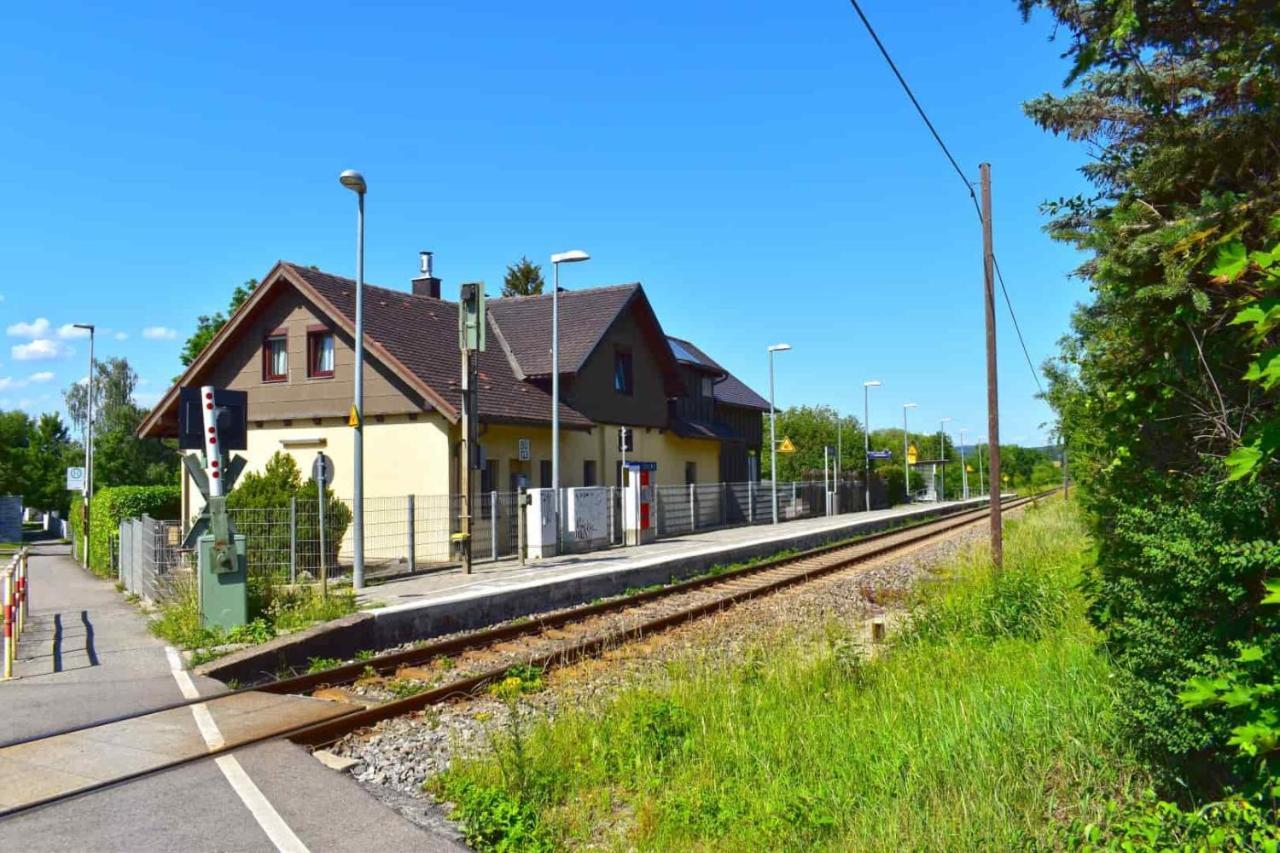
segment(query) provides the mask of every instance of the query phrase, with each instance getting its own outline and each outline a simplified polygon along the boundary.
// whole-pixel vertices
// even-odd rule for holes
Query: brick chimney
[[[433,253],[429,251],[420,251],[420,275],[412,279],[412,291],[413,295],[425,296],[437,299],[441,298],[441,280],[433,276],[432,267],[432,261]]]

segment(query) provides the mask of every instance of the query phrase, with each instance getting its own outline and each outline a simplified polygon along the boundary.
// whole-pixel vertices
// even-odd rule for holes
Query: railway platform
[[[360,596],[365,609],[351,616],[218,659],[200,670],[223,681],[233,678],[251,684],[283,666],[304,667],[312,657],[347,658],[364,649],[383,648],[490,625],[699,574],[718,564],[730,564],[772,555],[784,550],[812,548],[882,529],[984,505],[985,498],[964,501],[906,505],[881,510],[760,525],[725,528],[661,539],[643,546],[623,547],[525,562],[522,567],[515,559],[476,564],[470,576],[454,570],[420,574],[369,586]]]

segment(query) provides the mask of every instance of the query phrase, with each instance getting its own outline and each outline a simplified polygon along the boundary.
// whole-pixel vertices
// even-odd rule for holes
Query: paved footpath
[[[415,826],[373,798],[347,776],[325,768],[300,747],[286,742],[271,742],[0,821],[0,850],[45,851],[303,851],[460,850],[459,845]],[[37,544],[29,563],[31,590],[28,628],[19,651],[18,680],[0,684],[0,743],[69,726],[79,725],[223,689],[220,683],[188,674],[174,651],[147,632],[147,619],[107,582],[84,571],[69,557],[67,545]]]

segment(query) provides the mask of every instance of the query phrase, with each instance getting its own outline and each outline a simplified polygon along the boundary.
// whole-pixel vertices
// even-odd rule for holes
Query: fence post
[[[748,522],[754,524],[754,506],[755,502],[754,487],[754,483],[749,480],[747,484],[748,502]]]
[[[614,505],[614,487],[606,487],[607,491],[608,511],[609,541],[610,545],[614,544],[615,518]]]
[[[297,556],[297,495],[291,495],[289,503],[289,567],[291,584],[296,584]]]
[[[410,573],[416,572],[415,511],[415,499],[413,494],[409,494],[407,501],[407,512],[408,532],[407,536],[408,558],[408,564]]]
[[[691,530],[697,530],[696,497],[695,484],[689,483],[689,505],[691,520]]]
[[[491,490],[490,495],[491,558],[491,561],[497,561],[498,557],[497,551],[498,529],[498,494],[496,490]]]

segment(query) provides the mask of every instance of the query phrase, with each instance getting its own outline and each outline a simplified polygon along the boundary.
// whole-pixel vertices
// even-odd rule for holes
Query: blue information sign
[[[883,460],[892,458],[892,451],[888,450],[877,450],[867,452],[867,458],[870,459]]]

